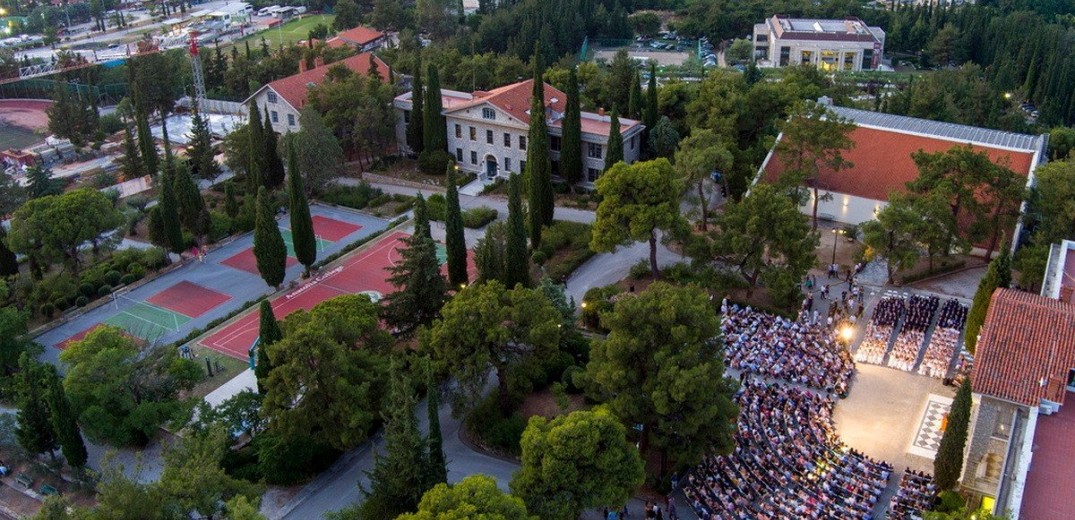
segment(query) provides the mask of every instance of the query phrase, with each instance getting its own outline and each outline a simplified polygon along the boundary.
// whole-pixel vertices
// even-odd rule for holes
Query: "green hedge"
[[[472,229],[478,229],[483,227],[497,219],[498,215],[498,210],[491,208],[482,206],[482,207],[475,208],[462,211],[462,218],[464,227]]]
[[[366,183],[362,183],[356,186],[349,186],[335,185],[330,187],[320,196],[320,200],[330,203],[355,209],[364,209],[370,205],[372,201],[384,195],[383,191],[377,188],[372,187]]]

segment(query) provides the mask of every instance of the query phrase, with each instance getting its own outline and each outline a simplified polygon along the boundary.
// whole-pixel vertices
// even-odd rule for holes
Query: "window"
[[[404,123],[409,125],[410,121],[410,117],[411,113],[410,111],[404,111],[403,114]]]
[[[588,143],[588,158],[601,159],[602,157],[602,145],[595,143]]]
[[[630,147],[633,151],[636,147],[637,143],[637,135],[631,138],[630,143]]]
[[[521,160],[520,163],[520,173],[525,173],[526,163],[526,161],[525,160]]]
[[[275,104],[278,102],[278,98],[276,93],[271,91],[270,90],[267,94],[267,98],[269,103]]]
[[[270,114],[271,119],[272,123],[276,123],[279,121],[278,112],[276,111],[271,111]]]
[[[561,136],[550,136],[550,147],[551,151],[557,151],[557,152],[561,151]]]
[[[527,138],[528,137],[520,135],[518,140],[519,144],[519,149],[522,150],[526,150],[527,140],[526,142]]]
[[[873,70],[873,57],[874,53],[873,49],[864,49],[862,55],[861,70]]]
[[[476,128],[474,127],[469,127],[469,137],[471,141],[476,141]]]
[[[296,124],[296,120],[294,114],[289,114],[287,115],[288,125],[291,126],[295,126]]]
[[[504,170],[507,172],[513,171],[511,169],[511,159],[508,157],[504,157]]]
[[[455,123],[454,127],[455,133],[455,137],[457,138],[461,138],[462,134],[461,125]]]
[[[587,168],[587,180],[590,182],[595,182],[600,174],[600,170],[593,168]]]
[[[471,151],[470,154],[470,160],[471,164],[476,165],[478,161],[477,160],[477,152],[475,151]]]
[[[809,50],[802,50],[801,53],[800,64],[812,64],[814,59],[814,52]]]
[[[779,65],[783,67],[788,65],[790,60],[790,53],[791,51],[789,46],[782,46],[780,49],[780,54]]]
[[[489,120],[495,120],[496,117],[495,110],[491,108],[486,107],[482,109],[482,118]]]
[[[504,147],[510,147],[511,145],[511,135],[507,133],[503,133],[503,141]]]
[[[456,161],[460,163],[463,161],[463,152],[462,148],[456,148],[455,153],[456,157]]]
[[[491,145],[494,144],[494,134],[492,130],[486,130],[486,142]]]

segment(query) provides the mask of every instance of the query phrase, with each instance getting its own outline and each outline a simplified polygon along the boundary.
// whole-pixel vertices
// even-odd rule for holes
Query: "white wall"
[[[270,114],[270,123],[274,131],[282,135],[291,132],[297,132],[300,128],[298,120],[299,116],[299,111],[292,107],[279,95],[276,96],[276,103],[269,103],[269,93],[273,91],[267,87],[257,94],[254,101],[258,106],[263,118],[267,107]],[[294,125],[288,125],[288,115],[294,116]],[[277,115],[277,121],[273,123],[271,119],[274,111]]]
[[[826,193],[831,193],[832,199],[827,201],[822,199],[818,205],[818,216],[827,215],[837,222],[857,225],[875,218],[876,213],[886,206],[887,202],[870,199],[841,193],[818,191],[823,199]],[[813,194],[811,190],[810,200],[799,209],[805,214],[812,215]]]

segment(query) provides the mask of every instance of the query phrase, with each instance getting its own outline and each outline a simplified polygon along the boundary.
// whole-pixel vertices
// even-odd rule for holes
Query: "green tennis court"
[[[190,321],[189,317],[142,302],[137,302],[116,315],[106,319],[104,323],[119,327],[133,335],[149,341],[154,341],[169,332],[175,331],[184,324]]]
[[[440,265],[444,265],[447,261],[447,255],[446,246],[438,241],[436,244],[436,257]]]
[[[291,231],[282,229],[281,234],[287,248],[288,256],[295,257],[293,237]],[[322,251],[334,242],[322,239],[317,239],[317,251]]]

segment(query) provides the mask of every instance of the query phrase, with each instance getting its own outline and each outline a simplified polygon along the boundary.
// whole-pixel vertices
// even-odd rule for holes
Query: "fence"
[[[204,113],[233,115],[244,116],[248,113],[248,109],[243,103],[230,101],[204,98],[199,101],[199,109]],[[178,101],[178,105],[187,108],[191,107],[191,97],[183,97]]]
[[[114,104],[127,95],[128,85],[124,83],[103,85],[99,86],[79,83],[44,79],[30,79],[6,84],[0,84],[0,99],[53,99],[57,84],[64,85],[71,93],[83,96],[96,96],[100,104]]]

